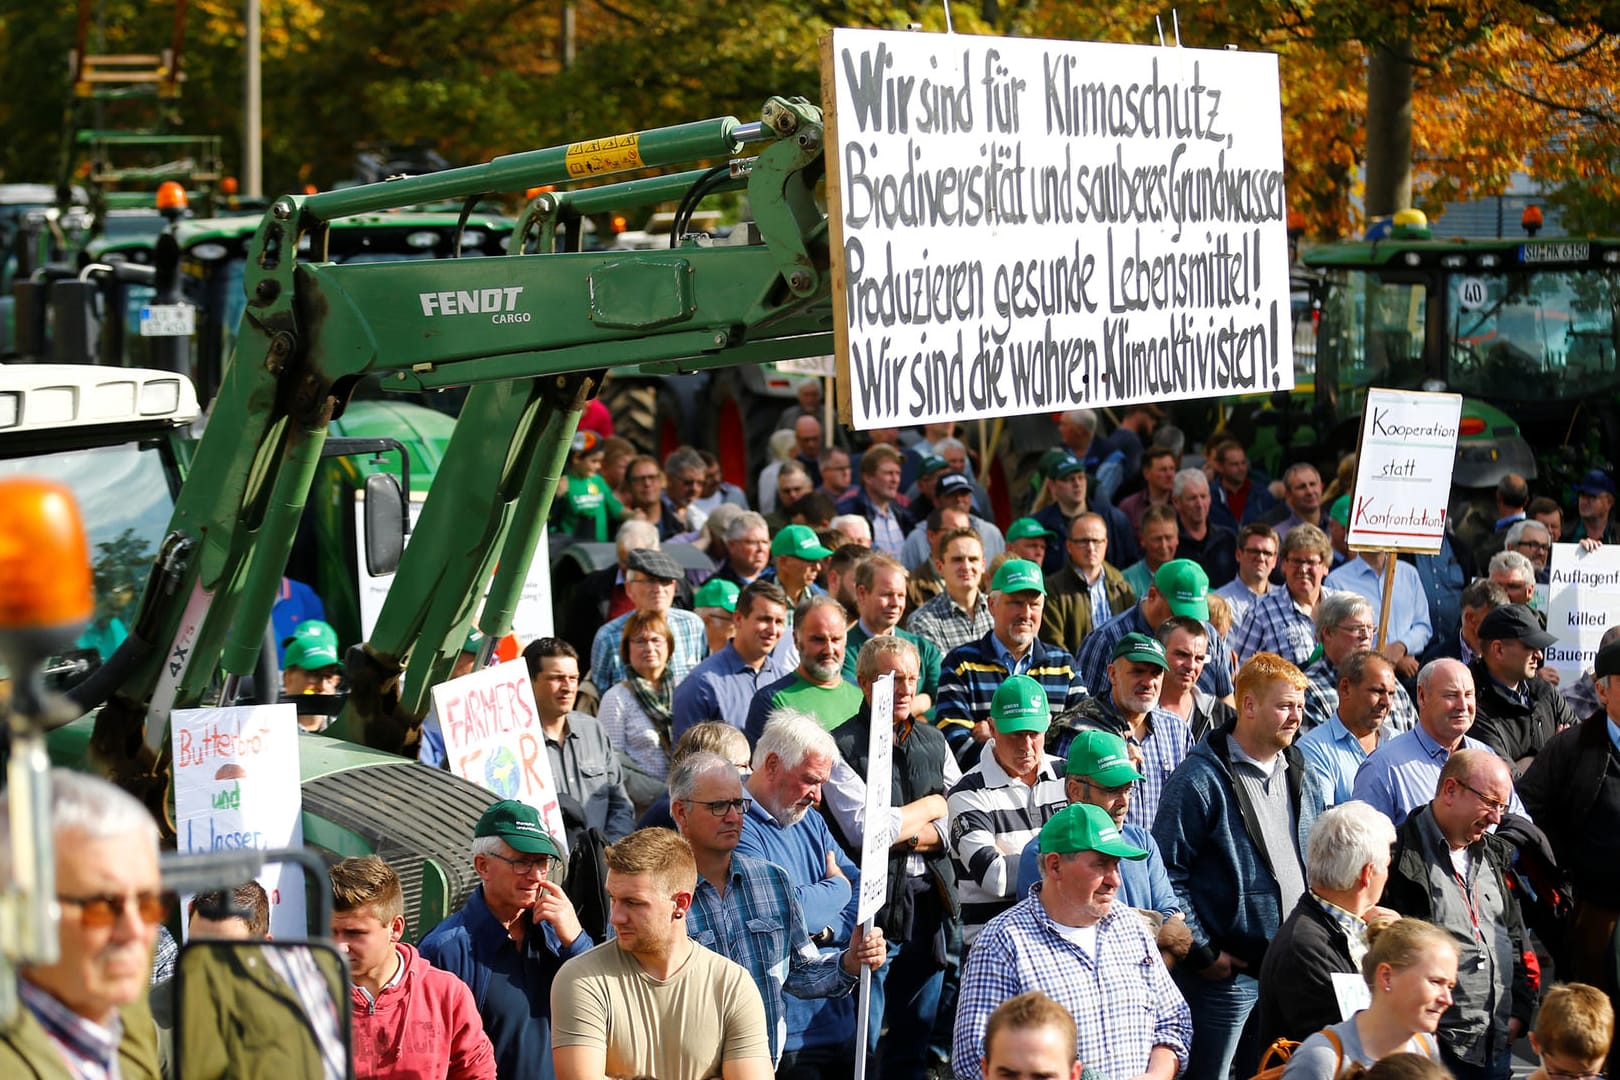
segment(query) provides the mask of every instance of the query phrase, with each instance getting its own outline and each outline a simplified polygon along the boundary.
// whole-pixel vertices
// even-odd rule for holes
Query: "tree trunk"
[[[1411,207],[1412,149],[1412,71],[1406,42],[1395,42],[1371,47],[1367,70],[1366,169],[1365,209],[1369,219]]]

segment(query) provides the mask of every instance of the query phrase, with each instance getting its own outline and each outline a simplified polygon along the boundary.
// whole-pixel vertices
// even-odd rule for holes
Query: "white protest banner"
[[[830,377],[836,374],[835,356],[830,355],[786,359],[777,362],[776,366],[779,370],[787,373],[807,376]]]
[[[1462,404],[1460,395],[1370,388],[1364,410],[1356,482],[1349,515],[1347,542],[1352,549],[1395,550],[1434,553],[1442,548]]]
[[[840,29],[823,39],[822,73],[839,386],[860,429],[1107,405],[1291,389],[1294,383],[1278,64],[1275,55],[1095,43]]]
[[[1559,673],[1561,685],[1570,686],[1592,668],[1605,629],[1620,624],[1620,546],[1605,545],[1591,552],[1584,551],[1578,544],[1554,544],[1549,565],[1549,581],[1547,631],[1559,640],[1544,650],[1544,662]]]
[[[174,777],[177,848],[182,854],[240,848],[273,849],[303,846],[297,714],[291,703],[174,711],[170,723]],[[270,897],[271,935],[293,939],[308,936],[303,875],[297,865],[272,865],[258,879]]]
[[[566,852],[566,837],[561,810],[526,663],[519,659],[474,672],[432,687],[430,691],[445,743],[448,764],[453,773],[489,789],[500,799],[517,799],[535,808],[548,832]]]
[[[856,922],[866,923],[883,906],[887,895],[889,849],[894,840],[885,824],[890,816],[893,743],[893,673],[877,678],[871,692],[871,725],[866,776],[865,827],[862,846],[860,893]]]

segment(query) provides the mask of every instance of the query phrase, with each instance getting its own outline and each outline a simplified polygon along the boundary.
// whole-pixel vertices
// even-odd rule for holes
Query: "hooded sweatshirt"
[[[359,987],[352,988],[353,1048],[357,1080],[384,1078],[391,1080],[496,1080],[494,1054],[469,988],[452,974],[436,969],[409,944],[397,944],[403,967],[393,982],[381,990],[374,1001]]]

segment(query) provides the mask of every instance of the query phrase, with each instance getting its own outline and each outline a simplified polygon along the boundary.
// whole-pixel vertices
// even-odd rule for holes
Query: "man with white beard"
[[[1179,715],[1159,706],[1159,697],[1168,664],[1163,646],[1153,637],[1138,632],[1124,635],[1113,648],[1108,669],[1110,684],[1107,696],[1093,696],[1056,717],[1047,735],[1046,752],[1064,758],[1077,732],[1088,729],[1106,730],[1124,738],[1142,775],[1125,821],[1146,829],[1152,826],[1164,784],[1194,745],[1189,726]]]

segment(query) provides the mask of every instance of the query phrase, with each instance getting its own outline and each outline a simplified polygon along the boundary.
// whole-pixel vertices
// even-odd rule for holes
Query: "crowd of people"
[[[467,841],[480,883],[463,907],[410,947],[397,877],[375,857],[334,867],[334,928],[353,974],[353,1058],[359,1075],[530,1078],[846,1078],[862,1043],[877,1077],[1250,1080],[1272,1043],[1298,1044],[1283,1073],[1291,1080],[1336,1080],[1352,1067],[1382,1076],[1507,1080],[1516,1040],[1528,1035],[1550,1080],[1590,1080],[1606,1070],[1620,951],[1620,625],[1573,686],[1541,663],[1554,637],[1531,602],[1555,541],[1612,542],[1614,484],[1600,472],[1581,482],[1574,527],[1515,475],[1496,487],[1497,517],[1450,529],[1439,553],[1386,561],[1345,547],[1353,466],[1324,481],[1309,463],[1266,477],[1232,436],[1211,436],[1192,452],[1155,406],[1128,407],[1106,436],[1087,409],[1061,415],[1024,491],[993,504],[952,425],[828,437],[811,392],[782,418],[779,453],[751,493],[724,482],[713,455],[682,447],[660,462],[599,427],[576,435],[552,527],[615,548],[615,564],[572,583],[552,636],[523,647],[567,830],[554,837],[524,803],[494,802]],[[110,1072],[140,1002],[107,979],[87,1010],[32,973],[23,1000],[49,1048]],[[125,863],[78,883],[68,849],[63,934],[151,935],[144,899],[155,885]],[[874,694],[892,687],[891,811],[873,820],[865,803]],[[875,828],[889,852],[886,901],[870,928],[856,923],[862,845]],[[287,666],[301,686],[320,684],[337,644],[305,626],[290,641]],[[91,943],[63,958],[98,973],[112,947]],[[869,971],[871,1019],[860,1031],[855,990]],[[443,743],[424,737],[420,760],[442,765]],[[57,826],[103,837],[80,813]]]

